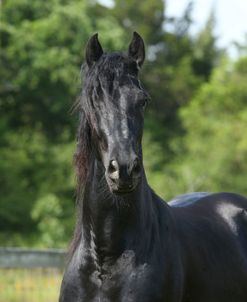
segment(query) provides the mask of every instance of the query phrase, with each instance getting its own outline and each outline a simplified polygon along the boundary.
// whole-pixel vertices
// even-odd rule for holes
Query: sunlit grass
[[[60,286],[62,278],[62,272],[57,269],[0,269],[0,302],[54,302],[58,301],[59,291]]]

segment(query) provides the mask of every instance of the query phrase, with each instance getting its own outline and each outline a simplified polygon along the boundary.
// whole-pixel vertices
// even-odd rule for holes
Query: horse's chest
[[[104,264],[99,271],[94,269],[88,276],[88,272],[82,268],[81,271],[82,280],[88,279],[87,283],[82,284],[84,295],[84,301],[101,302],[135,302],[139,301],[146,302],[151,302],[160,301],[155,294],[155,289],[152,285],[152,273],[148,264],[145,263],[141,264],[136,264],[134,254],[132,251],[127,251],[112,265]]]

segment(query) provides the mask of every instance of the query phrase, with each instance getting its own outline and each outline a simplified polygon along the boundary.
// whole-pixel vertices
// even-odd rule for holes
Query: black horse
[[[239,195],[231,193],[193,193],[181,196],[167,204],[151,190],[147,182],[143,166],[141,145],[144,113],[144,108],[149,99],[138,78],[138,72],[144,60],[145,54],[143,39],[135,32],[126,54],[118,53],[104,53],[96,35],[92,36],[87,45],[82,94],[78,104],[80,119],[77,148],[75,159],[78,176],[78,220],[70,253],[70,257],[61,287],[60,302],[229,302],[247,302],[247,199]]]

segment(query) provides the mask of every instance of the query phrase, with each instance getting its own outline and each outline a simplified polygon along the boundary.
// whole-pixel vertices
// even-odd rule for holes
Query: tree
[[[194,41],[193,50],[194,48],[193,55],[193,68],[196,74],[197,75],[204,78],[205,80],[209,80],[211,74],[213,69],[217,64],[220,58],[223,55],[222,50],[219,50],[216,45],[217,38],[216,38],[214,33],[215,25],[215,18],[213,10],[208,18],[208,19],[204,27],[197,35]]]
[[[246,106],[247,90],[246,82],[247,70],[247,57],[242,57],[236,63],[228,62],[222,63],[213,73],[211,80],[202,86],[199,92],[186,108],[180,110],[181,117],[186,133],[183,139],[174,141],[174,147],[177,151],[177,160],[170,165],[174,172],[173,177],[170,177],[170,183],[177,183],[177,188],[180,192],[193,191],[232,191],[244,194],[247,194],[246,184],[247,170],[246,158],[247,154],[247,144],[245,132],[247,117],[247,110]]]
[[[145,0],[141,1],[135,0],[136,1],[128,0],[127,1],[121,0],[114,0],[114,6],[112,10],[114,15],[120,24],[126,31],[128,33],[135,31],[139,31],[147,42],[148,45],[153,45],[159,43],[161,37],[163,32],[164,12],[164,7],[165,5],[163,0],[153,1]]]

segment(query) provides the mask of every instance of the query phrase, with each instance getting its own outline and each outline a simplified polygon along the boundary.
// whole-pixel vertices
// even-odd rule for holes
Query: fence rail
[[[66,254],[64,250],[57,249],[37,250],[33,249],[13,248],[0,248],[0,268],[59,268],[63,268],[65,263],[65,256]]]

